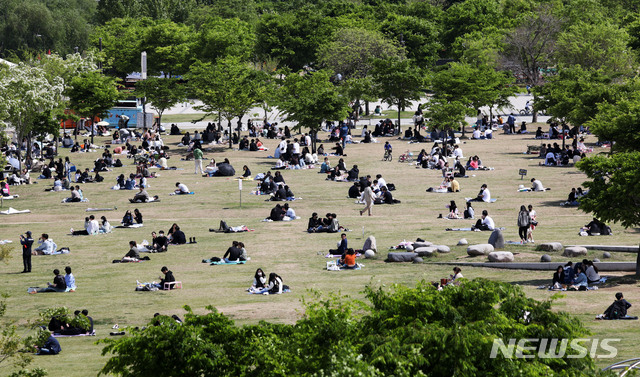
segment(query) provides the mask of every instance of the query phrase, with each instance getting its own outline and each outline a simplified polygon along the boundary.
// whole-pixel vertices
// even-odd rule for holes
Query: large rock
[[[414,248],[412,244],[409,244],[405,245],[404,249],[409,252],[411,252],[415,249]]]
[[[412,252],[389,252],[387,258],[386,262],[412,262],[415,257],[417,257],[417,254]]]
[[[451,251],[449,247],[445,245],[435,245],[432,247],[435,247],[438,253],[448,253]]]
[[[612,258],[612,256],[610,252],[604,252],[602,256],[603,259],[608,259]]]
[[[551,262],[552,260],[550,256],[546,254],[545,254],[541,256],[541,258],[540,262]]]
[[[422,241],[420,242],[414,242],[413,245],[414,249],[420,248],[421,247],[425,247],[432,246],[433,244],[433,243],[426,241]]]
[[[433,255],[437,250],[437,248],[432,246],[428,246],[430,247],[421,247],[414,249],[414,251],[418,256],[423,257],[429,257]]]
[[[377,247],[376,240],[374,236],[369,236],[365,241],[362,250],[372,250],[375,252],[377,252]]]
[[[595,258],[591,261],[594,263],[600,263],[601,261],[597,258]]]
[[[368,259],[374,258],[376,254],[375,253],[372,249],[369,249],[364,252],[364,257]]]
[[[502,233],[500,229],[495,229],[491,234],[489,238],[488,243],[492,245],[496,249],[500,249],[504,248],[504,238]]]
[[[563,247],[561,243],[557,242],[550,242],[548,243],[543,243],[538,246],[538,250],[547,251],[561,251]]]
[[[583,247],[577,246],[572,246],[564,249],[562,256],[567,257],[575,257],[586,256],[587,254],[587,249]]]
[[[464,238],[463,238],[458,241],[457,245],[460,246],[468,245],[468,241]]]
[[[467,248],[467,251],[468,255],[473,256],[480,256],[487,255],[492,252],[494,251],[494,249],[493,245],[489,244],[478,244],[476,245],[472,245]]]
[[[507,251],[499,251],[497,252],[493,251],[495,252],[490,252],[488,255],[488,260],[491,262],[512,262],[514,261],[514,257],[512,253]]]
[[[413,263],[416,264],[418,264],[423,263],[423,259],[420,257],[416,257],[413,259]]]

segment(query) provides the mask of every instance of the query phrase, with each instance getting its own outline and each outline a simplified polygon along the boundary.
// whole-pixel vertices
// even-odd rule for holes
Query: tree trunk
[[[310,129],[309,135],[310,135],[312,142],[312,149],[311,153],[316,153],[316,146],[317,136],[317,132],[316,130],[312,130]]]
[[[369,101],[365,101],[365,115],[368,116],[370,115],[370,112]]]
[[[31,160],[32,140],[32,132],[30,131],[27,136],[27,148],[26,152],[25,161],[27,161]],[[22,170],[22,168],[20,172],[21,174]]]
[[[242,122],[242,118],[245,116],[243,115],[241,116],[240,116],[237,122],[237,127],[238,135],[239,139],[241,135]]]
[[[231,119],[226,119],[228,120],[229,144],[229,148],[232,149],[233,147],[232,129],[232,126]]]
[[[533,110],[532,115],[532,123],[536,123],[538,119],[538,114],[537,110]]]
[[[398,104],[398,110],[397,127],[397,134],[400,134],[401,132],[401,128],[400,124],[401,120],[401,112],[402,108],[401,106],[401,102],[399,99]]]

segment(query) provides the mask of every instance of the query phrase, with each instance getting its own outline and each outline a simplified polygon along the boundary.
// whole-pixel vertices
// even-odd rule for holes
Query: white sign
[[[240,191],[242,191],[243,187],[242,189],[242,184],[243,180],[241,179],[239,179],[238,182],[239,186],[238,186]]]

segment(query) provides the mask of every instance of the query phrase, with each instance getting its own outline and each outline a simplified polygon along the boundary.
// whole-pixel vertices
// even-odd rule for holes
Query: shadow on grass
[[[551,279],[552,281],[551,276],[547,279],[533,279],[529,280],[513,281],[510,283],[515,284],[529,286],[533,286],[537,287],[543,285],[550,285]]]

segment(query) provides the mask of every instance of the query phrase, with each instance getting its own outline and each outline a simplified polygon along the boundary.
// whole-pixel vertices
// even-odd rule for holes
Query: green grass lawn
[[[450,254],[436,256],[423,264],[390,264],[383,262],[389,247],[419,237],[435,243],[453,246],[463,237],[471,243],[487,243],[488,232],[444,232],[447,227],[471,227],[472,221],[438,219],[438,214],[447,214],[445,206],[452,199],[462,208],[465,197],[474,197],[483,183],[487,183],[497,203],[474,205],[478,214],[486,208],[508,240],[518,240],[516,221],[520,205],[532,204],[538,215],[539,226],[534,233],[536,242],[559,241],[565,244],[585,244],[638,245],[638,230],[612,225],[613,237],[580,237],[577,230],[591,218],[575,208],[559,207],[572,187],[577,187],[587,178],[573,167],[539,167],[539,159],[523,153],[528,145],[540,144],[532,135],[498,135],[494,141],[467,141],[461,145],[465,156],[479,155],[486,166],[495,167],[492,171],[469,172],[470,178],[459,179],[463,192],[454,194],[427,193],[424,189],[441,183],[441,172],[421,169],[406,163],[382,162],[383,144],[348,145],[345,160],[347,166],[358,164],[361,175],[379,174],[398,188],[392,193],[403,203],[391,206],[375,206],[372,217],[359,217],[360,206],[346,196],[349,184],[329,181],[315,169],[281,172],[299,200],[291,203],[301,220],[278,223],[261,222],[275,204],[250,193],[255,185],[245,181],[240,209],[237,180],[226,178],[204,178],[193,173],[193,161],[181,161],[185,149],[176,147],[180,137],[164,137],[172,155],[169,164],[183,170],[159,171],[159,178],[149,179],[149,194],[161,196],[161,202],[133,205],[127,201],[135,192],[110,190],[118,174],[136,172],[131,160],[121,157],[125,166],[103,174],[106,182],[81,185],[89,203],[60,203],[69,193],[51,193],[42,191],[53,182],[40,180],[38,185],[11,187],[12,193],[20,194],[20,199],[4,203],[4,208],[30,209],[33,213],[1,217],[0,239],[12,239],[15,246],[14,258],[0,268],[4,278],[3,291],[9,293],[7,317],[21,324],[36,317],[39,310],[56,306],[88,310],[95,321],[97,337],[62,338],[63,351],[59,356],[36,358],[33,365],[46,368],[51,376],[95,376],[106,360],[95,341],[109,336],[112,326],[144,326],[156,312],[183,315],[182,305],[188,305],[198,313],[205,313],[205,306],[212,305],[242,325],[263,320],[285,323],[293,323],[302,315],[302,299],[309,296],[309,290],[340,293],[361,299],[364,285],[414,284],[418,279],[437,280],[450,274],[451,266],[431,264],[431,261],[481,261],[467,257],[465,248],[453,247]],[[592,320],[612,302],[616,291],[622,291],[633,305],[630,314],[637,316],[640,294],[636,284],[585,292],[566,292],[554,305],[554,309],[570,312],[583,320],[596,337],[620,338],[618,358],[597,361],[602,366],[638,355],[635,341],[640,334],[636,321],[609,322]],[[340,223],[353,231],[347,233],[350,247],[360,248],[368,235],[376,236],[379,252],[376,260],[362,260],[366,267],[357,271],[328,272],[324,269],[327,259],[317,254],[335,246],[340,234],[306,234],[307,218],[313,213],[336,212]],[[111,264],[127,252],[129,240],[151,240],[151,231],[166,230],[174,223],[178,223],[188,237],[197,237],[197,244],[170,247],[167,253],[150,255],[151,261],[127,264]],[[127,209],[139,208],[145,218],[143,229],[116,229],[112,234],[72,237],[68,229],[82,227],[87,208],[118,206],[116,211],[93,213],[117,224]],[[463,268],[465,278],[486,277],[521,285],[529,296],[542,300],[548,299],[553,293],[536,287],[551,282],[551,272]],[[69,246],[71,254],[52,256],[33,256],[33,273],[23,275],[18,236],[30,229],[35,236],[47,232],[60,247]],[[238,173],[246,163],[254,174],[267,171],[275,162],[267,157],[278,143],[277,139],[264,141],[270,152],[205,151],[205,158],[229,159]],[[278,273],[294,292],[277,296],[248,295],[246,291],[257,267]],[[42,286],[52,279],[52,269],[72,266],[79,288],[75,293],[28,295],[27,287]],[[164,264],[183,282],[183,289],[167,292],[134,292],[136,281],[156,281]],[[234,239],[245,243],[251,259],[246,265],[210,266],[200,260],[222,255]],[[508,246],[518,261],[537,261],[543,253],[529,246]],[[411,144],[391,138],[378,141],[390,140],[396,156],[408,149],[416,155],[431,144]],[[217,228],[221,219],[231,226],[245,225],[255,231],[236,234],[209,233],[209,228]],[[518,184],[528,185],[533,176],[552,190],[542,193],[517,193]],[[91,167],[99,152],[70,155],[71,161],[80,168]],[[178,180],[197,193],[189,196],[169,196]],[[612,261],[633,260],[635,255],[614,252]],[[568,260],[555,252],[551,258],[560,264]],[[518,174],[520,168],[529,170],[523,182]],[[593,252],[588,257],[602,257],[602,252]],[[109,138],[97,138],[99,146]],[[62,150],[61,157],[68,156],[68,150]],[[333,165],[339,158],[330,157]]]

